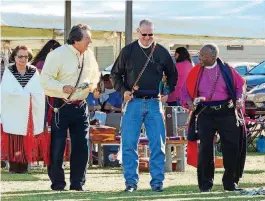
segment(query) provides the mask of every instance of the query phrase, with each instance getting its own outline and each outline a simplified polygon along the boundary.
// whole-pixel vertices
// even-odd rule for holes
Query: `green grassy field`
[[[212,192],[208,193],[200,193],[197,186],[196,173],[196,168],[187,167],[185,173],[166,173],[165,185],[164,192],[160,193],[151,192],[149,185],[150,178],[148,173],[140,173],[139,190],[132,193],[127,193],[123,192],[124,185],[123,180],[122,169],[118,168],[111,169],[105,168],[90,168],[87,173],[88,181],[84,188],[89,190],[85,192],[66,191],[56,192],[49,190],[50,183],[48,178],[46,169],[34,169],[28,174],[9,174],[6,169],[1,171],[1,190],[2,188],[1,200],[20,201],[46,201],[51,200],[64,201],[105,200],[113,200],[118,201],[123,200],[127,201],[140,200],[157,200],[161,201],[180,200],[250,200],[265,200],[265,195],[255,196],[248,196],[233,192],[224,192],[221,183],[221,178],[223,173],[223,169],[216,169],[215,174],[215,182]],[[249,154],[247,161],[245,173],[240,185],[241,188],[252,189],[257,189],[261,187],[265,187],[265,156],[258,154]],[[66,169],[66,180],[68,183],[69,173],[69,169]]]
[[[222,192],[222,186],[218,185],[214,187],[213,191],[210,193],[199,193],[196,185],[189,185],[187,186],[178,186],[165,188],[163,193],[155,193],[150,190],[140,190],[134,193],[114,192],[75,192],[71,191],[55,192],[48,190],[34,191],[36,190],[7,193],[2,193],[2,200],[23,201],[31,201],[64,200],[102,200],[126,200],[130,201],[137,200],[197,200],[265,200],[265,196],[251,196],[241,195],[237,193],[231,192]],[[261,184],[245,184],[240,187],[248,188],[255,187],[258,185],[262,185],[265,186],[265,183]]]

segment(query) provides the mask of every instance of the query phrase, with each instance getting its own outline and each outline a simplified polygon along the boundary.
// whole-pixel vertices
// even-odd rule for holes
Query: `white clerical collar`
[[[152,44],[153,42],[148,45],[149,46],[143,46],[145,45],[141,44],[140,40],[138,40],[138,43],[140,47],[148,49],[146,48],[149,48]]]
[[[211,66],[205,66],[205,68],[210,69],[214,68],[217,64],[217,61],[215,61],[215,63]]]

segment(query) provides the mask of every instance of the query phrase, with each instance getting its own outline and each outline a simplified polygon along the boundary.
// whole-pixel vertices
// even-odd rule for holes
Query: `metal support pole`
[[[133,23],[132,25],[133,20],[132,13],[132,1],[126,1],[126,5],[125,18],[125,45],[126,45],[132,42],[132,31]]]
[[[65,10],[64,25],[64,42],[65,44],[68,37],[69,33],[71,29],[71,0],[65,0]]]

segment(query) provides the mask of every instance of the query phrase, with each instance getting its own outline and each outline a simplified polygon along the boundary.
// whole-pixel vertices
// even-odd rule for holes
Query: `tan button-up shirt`
[[[68,99],[66,98],[70,95],[63,92],[63,88],[66,84],[75,87],[79,74],[80,74],[83,58],[84,57],[83,71],[78,86],[84,82],[91,83],[91,87],[84,90],[78,88],[75,93],[71,96],[70,100],[83,100],[87,97],[89,92],[96,87],[99,80],[100,75],[97,62],[93,53],[91,50],[87,50],[83,55],[80,55],[79,51],[72,46],[67,44],[60,47],[49,53],[46,59],[40,76],[42,85],[47,96]]]

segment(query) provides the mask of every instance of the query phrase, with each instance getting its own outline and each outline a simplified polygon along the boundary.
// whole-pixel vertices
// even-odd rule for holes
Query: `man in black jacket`
[[[165,130],[163,118],[162,103],[167,101],[168,95],[159,96],[159,84],[162,79],[163,73],[167,76],[167,82],[171,93],[175,89],[177,78],[177,73],[169,52],[162,46],[154,42],[153,33],[154,28],[152,22],[148,20],[141,20],[137,33],[139,39],[124,47],[116,61],[111,72],[111,76],[114,87],[117,91],[121,92],[126,103],[123,110],[123,115],[121,128],[122,142],[122,152],[124,175],[126,182],[126,187],[125,191],[131,192],[137,189],[138,177],[138,161],[137,146],[140,134],[140,129],[143,122],[146,129],[149,142],[150,154],[150,172],[152,179],[150,183],[152,190],[158,192],[162,191],[164,177],[165,155]],[[143,71],[142,75],[137,83],[135,83],[138,77],[147,62],[146,69]]]

